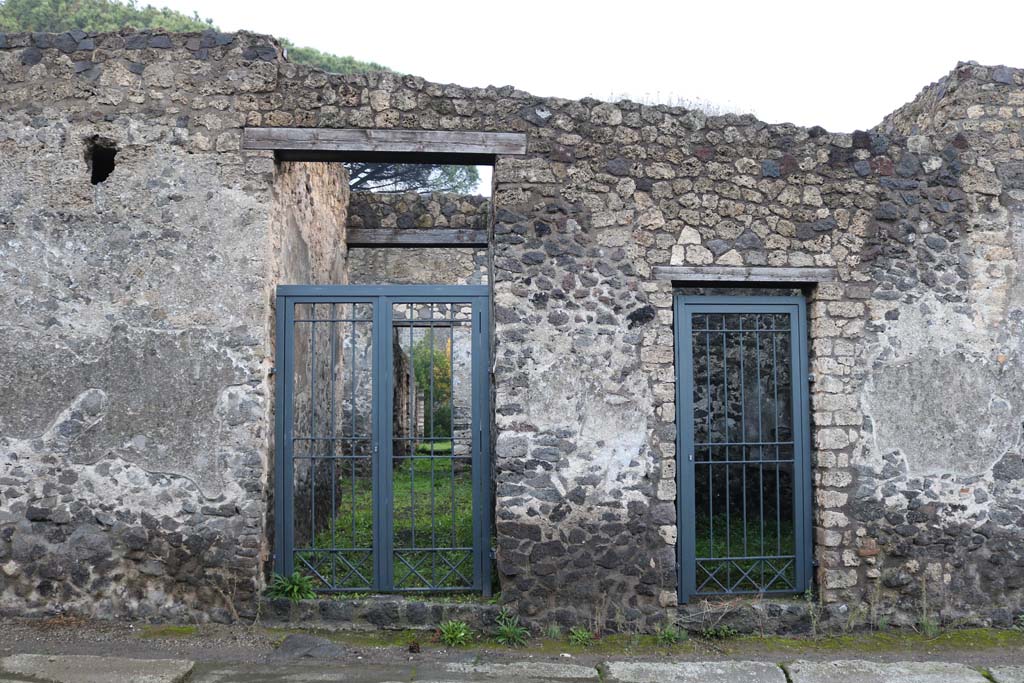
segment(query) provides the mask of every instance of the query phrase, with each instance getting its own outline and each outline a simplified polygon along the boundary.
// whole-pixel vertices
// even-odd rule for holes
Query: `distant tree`
[[[111,0],[3,0],[0,4],[0,30],[7,32],[25,31],[59,33],[74,29],[97,32],[114,31],[127,27],[142,29],[162,28],[171,31],[200,31],[215,27],[210,19],[203,19],[196,13],[190,16],[166,8],[158,9],[149,5],[141,7],[133,0],[124,3]]]
[[[349,183],[351,190],[395,193],[412,191],[417,192],[441,192],[461,194],[468,194],[475,191],[480,179],[476,166],[461,166],[421,164],[378,163],[351,162],[346,164],[350,177]]]
[[[75,29],[96,32],[116,31],[128,27],[142,30],[159,28],[174,32],[199,31],[219,28],[209,19],[203,19],[195,11],[191,16],[165,8],[158,9],[150,5],[141,6],[134,0],[4,0],[0,0],[0,32],[46,32],[59,33]],[[347,56],[339,56],[304,47],[296,47],[289,41],[281,39],[281,44],[287,48],[290,60],[334,73],[345,74],[388,71],[386,67],[370,62],[363,62]]]
[[[429,437],[451,437],[451,400],[452,394],[451,353],[452,355],[451,340],[431,334],[423,337],[414,344],[412,350],[413,367],[417,389],[423,392],[424,400],[427,404],[424,416],[424,434]]]
[[[330,73],[345,74],[351,74],[371,72],[388,72],[392,70],[377,63],[360,61],[348,56],[340,56],[324,52],[308,47],[296,47],[291,41],[280,39],[281,44],[287,49],[288,59],[293,62],[310,66]]]

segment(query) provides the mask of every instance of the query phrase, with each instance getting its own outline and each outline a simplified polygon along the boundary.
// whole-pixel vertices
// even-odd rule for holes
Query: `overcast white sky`
[[[964,0],[960,2],[903,0],[732,1],[720,0],[616,3],[518,0],[412,2],[371,0],[336,2],[308,0],[147,0],[156,5],[199,14],[227,30],[246,29],[277,35],[322,50],[372,61],[437,82],[474,86],[509,85],[543,96],[611,98],[627,94],[638,100],[698,99],[753,113],[769,122],[787,121],[845,132],[869,127],[953,68],[959,60],[1024,67],[1024,0]]]

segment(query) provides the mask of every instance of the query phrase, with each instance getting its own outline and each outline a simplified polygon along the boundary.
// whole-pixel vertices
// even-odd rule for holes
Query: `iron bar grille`
[[[285,574],[296,570],[312,578],[322,592],[488,590],[490,525],[486,425],[488,405],[486,326],[486,289],[458,299],[453,287],[435,298],[421,288],[382,286],[379,291],[357,288],[354,295],[327,296],[321,288],[301,288],[296,301],[278,294],[279,368],[278,389],[283,399],[278,418],[277,520],[275,528],[278,558],[274,569]]]
[[[295,303],[293,330],[294,369],[292,399],[292,464],[294,550],[294,568],[313,577],[321,589],[370,590],[374,585],[373,522],[374,505],[372,404],[374,303]]]
[[[392,327],[395,387],[394,398],[392,465],[393,516],[392,527],[394,578],[394,589],[472,588],[473,582],[473,505],[471,391],[472,306],[460,303],[401,303],[392,305]]]
[[[682,452],[686,460],[680,469],[680,522],[683,576],[681,594],[702,595],[787,592],[801,591],[807,575],[809,520],[804,520],[807,462],[802,424],[806,403],[801,397],[799,353],[796,310],[759,310],[753,306],[738,310],[735,306],[719,311],[690,306],[685,309],[684,374],[683,427]]]

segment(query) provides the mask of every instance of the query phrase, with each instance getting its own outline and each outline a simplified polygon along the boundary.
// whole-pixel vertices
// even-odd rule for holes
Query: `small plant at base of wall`
[[[469,644],[474,636],[472,631],[466,622],[457,620],[450,620],[440,623],[438,629],[438,638],[441,642],[450,647],[461,647]]]
[[[706,627],[701,632],[701,637],[707,640],[724,640],[738,636],[738,631],[731,627],[722,625],[718,625],[716,626]]]
[[[506,608],[502,608],[496,618],[497,628],[497,632],[495,638],[497,642],[508,647],[520,647],[525,645],[529,635],[529,631],[519,623],[519,617]]]
[[[569,632],[569,642],[573,645],[585,648],[593,645],[595,638],[594,633],[588,629],[583,627],[573,627]]]
[[[289,576],[274,574],[272,581],[267,590],[268,597],[275,598],[285,598],[297,603],[303,600],[314,599],[316,595],[312,578],[295,571]]]
[[[812,589],[808,588],[805,592],[803,597],[807,606],[811,629],[811,639],[817,638],[819,634],[819,624],[821,613],[821,607],[816,598]]]
[[[921,582],[921,613],[918,620],[917,626],[917,630],[928,638],[934,638],[939,636],[941,632],[941,626],[938,620],[931,616],[928,604],[928,597],[927,578],[922,575]]]
[[[551,623],[546,626],[544,630],[544,637],[551,640],[558,640],[562,638],[562,631],[559,625],[554,623]]]
[[[671,646],[676,645],[687,639],[687,633],[674,625],[668,625],[656,631],[656,642],[662,646]]]

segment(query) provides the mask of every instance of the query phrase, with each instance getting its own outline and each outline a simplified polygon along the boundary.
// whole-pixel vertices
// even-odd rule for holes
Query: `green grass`
[[[419,455],[450,455],[452,451],[453,445],[452,440],[444,441],[424,442],[417,445],[415,451]]]
[[[422,457],[402,462],[393,469],[393,540],[395,548],[473,547],[473,512],[472,478],[469,469],[452,473],[450,459]],[[353,498],[353,479],[340,472],[336,492],[340,499],[333,530],[329,526],[316,534],[313,548],[371,548],[373,535],[373,497],[371,479],[366,476],[356,476]],[[394,559],[396,588],[457,587],[465,585],[466,581],[450,569],[448,563],[456,565],[460,574],[471,581],[473,576],[472,551],[425,551],[411,550],[400,553],[426,580],[419,579],[398,556]],[[338,562],[338,588],[370,588],[355,573],[345,578],[347,570]],[[344,556],[354,563],[361,562],[362,576],[370,578],[369,553],[348,553]],[[309,561],[317,566],[315,561],[319,556],[321,571],[330,571],[329,554],[307,553]],[[451,448],[450,442],[435,442],[435,454]],[[304,565],[297,562],[296,567],[305,571]]]
[[[185,638],[197,635],[198,631],[198,627],[194,625],[146,625],[139,634],[139,638],[150,639]]]
[[[745,636],[729,641],[741,650],[755,642],[764,647],[774,650],[798,653],[819,652],[851,652],[867,654],[881,652],[924,652],[996,650],[1019,650],[1024,647],[1024,634],[1010,630],[986,628],[964,628],[945,631],[936,636],[930,636],[907,629],[840,635],[831,635],[816,639],[792,636],[771,636],[763,637]]]
[[[907,629],[828,636],[816,639],[798,636],[769,636],[743,635],[713,642],[714,652],[719,655],[749,658],[780,657],[792,658],[815,654],[821,655],[891,653],[976,653],[980,651],[1018,651],[1024,648],[1024,633],[1010,629],[994,629],[976,628],[945,631],[936,638],[929,638]],[[595,638],[586,646],[571,644],[561,632],[559,637],[546,636],[528,642],[520,652],[524,655],[544,655],[557,656],[564,652],[611,656],[635,656],[677,654],[707,654],[708,642],[699,638],[684,638],[674,644],[659,641],[658,635],[640,634],[613,634]],[[432,643],[431,632],[426,630],[326,631],[272,628],[264,631],[279,640],[292,633],[313,633],[339,643],[365,647],[393,647],[405,650],[411,641],[419,642],[426,651],[445,647],[441,642]],[[500,645],[494,637],[478,637],[468,646],[487,648]],[[167,627],[150,627],[157,631]],[[196,627],[170,627],[185,629]]]
[[[791,555],[795,553],[796,541],[792,522],[783,518],[780,525],[772,518],[764,519],[762,545],[762,525],[759,517],[749,518],[744,526],[741,514],[732,514],[727,532],[725,515],[716,515],[711,519],[705,515],[697,517],[696,532],[696,557],[703,558],[772,555]],[[728,568],[719,569],[714,576],[721,582],[738,590],[748,590],[756,592],[760,590],[761,568],[758,560],[737,560]],[[774,561],[775,571],[765,565],[765,588],[783,590],[795,582],[795,562],[774,582],[770,581],[786,561]],[[704,582],[708,572],[699,568],[697,579],[698,585]],[[731,586],[741,579],[740,569],[753,577],[753,581],[745,579],[737,585]],[[714,570],[715,562],[702,562],[704,566]],[[713,580],[707,585],[717,588]],[[746,535],[746,549],[744,549],[744,531]]]
[[[439,639],[446,645],[453,647],[464,647],[470,644],[474,640],[475,635],[466,622],[459,620],[449,620],[439,624],[438,629]]]
[[[783,519],[781,525],[777,525],[774,519],[766,519],[764,523],[764,542],[761,546],[761,522],[756,516],[757,511],[753,511],[753,515],[744,526],[741,514],[734,513],[729,520],[728,534],[726,534],[726,516],[719,514],[710,519],[705,515],[698,516],[696,527],[696,557],[722,557],[742,555],[775,555],[780,547],[782,556],[793,554],[796,546],[793,525],[791,521]],[[744,552],[744,531],[746,531],[746,552]],[[710,539],[713,525],[714,539]]]
[[[275,573],[267,591],[267,595],[272,598],[283,598],[296,602],[316,598],[314,578],[295,570],[291,575],[285,576]]]

